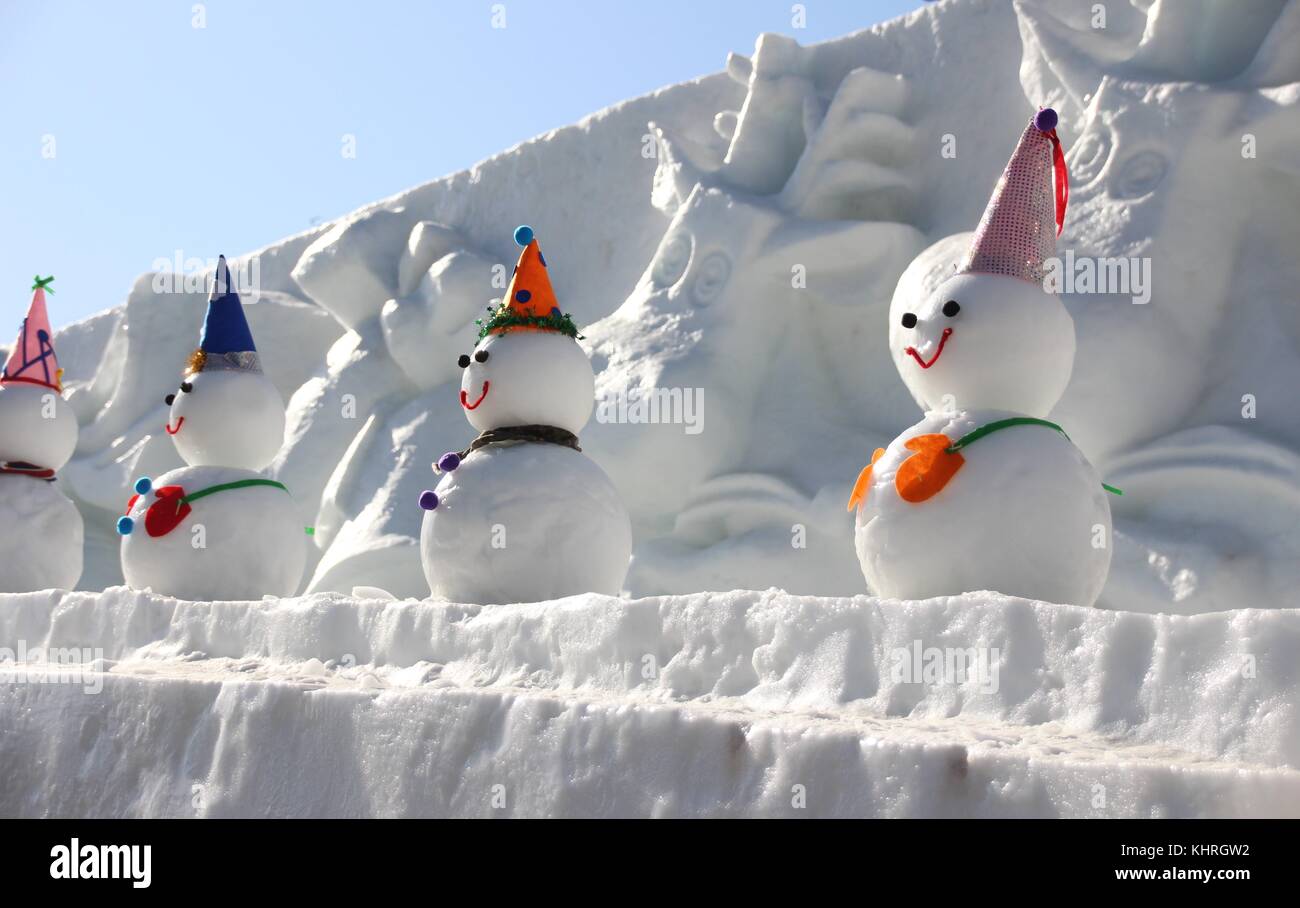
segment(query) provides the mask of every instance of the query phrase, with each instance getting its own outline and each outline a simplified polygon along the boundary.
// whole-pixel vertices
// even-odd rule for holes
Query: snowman
[[[78,441],[78,424],[72,409],[62,396],[62,372],[57,363],[46,307],[45,291],[53,279],[36,277],[28,313],[0,377],[0,522],[5,527],[0,539],[0,592],[22,592],[53,588],[72,589],[82,574],[84,525],[76,506],[55,486],[55,474],[71,457]]]
[[[122,538],[121,562],[127,585],[189,600],[257,600],[265,595],[290,596],[297,591],[307,559],[306,541],[298,507],[284,485],[261,474],[277,454],[283,440],[286,413],[278,392],[264,372],[225,260],[220,257],[199,346],[190,358],[177,392],[165,396],[170,412],[166,430],[187,466],[135,483],[135,492],[117,526]]]
[[[869,588],[877,596],[916,599],[984,590],[1059,603],[1093,605],[1103,588],[1111,559],[1111,518],[1106,486],[1060,427],[1046,418],[1065,390],[1076,354],[1073,322],[1059,298],[1043,290],[1045,260],[1054,255],[1068,194],[1064,161],[1052,109],[1042,109],[1028,125],[996,187],[968,251],[956,273],[923,300],[896,293],[891,304],[889,342],[896,368],[926,415],[874,456],[857,480],[848,505],[856,513],[856,551]]]
[[[465,451],[444,454],[433,468],[443,476],[435,489],[422,492],[419,503],[426,512],[421,533],[423,567],[433,595],[459,602],[490,604],[547,600],[585,592],[619,595],[628,566],[632,541],[629,517],[618,493],[605,473],[581,452],[577,439],[594,406],[594,375],[570,316],[560,313],[547,273],[547,264],[530,227],[522,226],[515,231],[515,242],[524,247],[502,304],[481,327],[476,348],[458,359],[462,372],[460,402],[468,421],[480,433]]]

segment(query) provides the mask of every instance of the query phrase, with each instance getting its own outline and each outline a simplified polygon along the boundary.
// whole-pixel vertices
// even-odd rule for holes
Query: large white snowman
[[[1053,111],[1044,108],[1027,127],[993,193],[968,253],[957,272],[925,299],[900,290],[890,304],[890,348],[899,373],[926,415],[873,457],[855,486],[848,507],[856,510],[856,549],[869,589],[878,596],[915,599],[985,590],[1060,603],[1093,605],[1103,588],[1111,559],[1111,520],[1106,488],[1095,470],[1058,426],[1046,418],[1068,384],[1075,353],[1074,323],[1060,300],[1043,289],[1045,260],[1054,254],[1067,196],[1065,170]]]
[[[118,519],[123,573],[128,586],[191,600],[258,600],[265,595],[290,596],[297,592],[307,560],[306,533],[300,510],[285,485],[261,475],[283,444],[285,408],[277,390],[265,374],[224,257],[218,263],[199,348],[191,357],[178,391],[165,397],[170,409],[166,430],[187,465],[153,479],[139,479],[125,516]]]
[[[539,601],[587,592],[620,593],[633,546],[629,519],[620,497],[605,473],[579,450],[578,435],[589,419],[594,403],[594,376],[571,319],[559,311],[546,269],[546,262],[529,227],[519,227],[514,236],[523,249],[503,303],[481,327],[478,345],[458,362],[463,369],[460,398],[467,420],[481,433],[465,451],[445,454],[434,467],[444,478],[419,498],[425,513],[421,536],[422,562],[433,595],[454,601],[485,604]]]
[[[57,363],[46,307],[45,290],[53,278],[37,278],[28,312],[0,378],[0,528],[0,592],[21,592],[54,588],[73,589],[83,570],[84,524],[76,506],[58,489],[54,474],[71,458],[78,440],[78,423],[70,406],[62,397],[62,372]]]

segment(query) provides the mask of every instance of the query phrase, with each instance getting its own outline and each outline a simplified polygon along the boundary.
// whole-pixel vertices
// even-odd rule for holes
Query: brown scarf
[[[510,442],[528,442],[557,444],[581,452],[576,435],[558,427],[542,425],[525,425],[521,426],[502,427],[486,430],[473,440],[469,447],[457,454],[462,461],[471,453],[483,447]]]

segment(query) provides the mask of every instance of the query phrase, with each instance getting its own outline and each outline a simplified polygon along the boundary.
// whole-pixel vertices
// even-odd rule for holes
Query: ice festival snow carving
[[[1005,140],[1043,103],[1058,109],[1072,177],[1071,217],[1059,242],[1080,257],[1144,256],[1152,261],[1150,303],[1135,307],[1129,295],[1064,294],[1077,333],[1078,361],[1061,401],[1049,414],[1124,497],[1114,500],[1114,560],[1101,607],[1193,613],[1247,604],[1296,605],[1300,579],[1300,405],[1290,391],[1300,379],[1297,265],[1286,244],[1297,235],[1296,99],[1300,65],[1287,50],[1300,30],[1298,3],[1262,3],[1247,17],[1226,4],[1111,5],[1107,29],[1098,34],[1070,2],[954,3],[814,47],[763,35],[752,58],[732,56],[725,73],[638,99],[258,253],[263,292],[247,314],[260,341],[287,354],[266,369],[288,405],[285,447],[266,473],[290,483],[315,528],[302,588],[314,592],[378,585],[398,596],[427,595],[418,546],[420,518],[408,505],[427,483],[427,452],[457,447],[461,421],[452,382],[475,315],[505,288],[494,270],[512,256],[501,227],[531,219],[567,268],[556,288],[583,324],[597,377],[597,417],[584,429],[583,448],[611,477],[628,506],[636,539],[626,590],[635,594],[774,585],[816,595],[863,590],[843,496],[863,457],[914,421],[914,404],[892,367],[883,327],[893,291],[924,296],[952,271],[1005,158]],[[133,480],[180,466],[156,407],[175,377],[140,350],[176,348],[197,327],[191,298],[155,293],[143,280],[122,307],[62,331],[58,339],[82,439],[60,482],[87,519],[85,587],[122,582],[111,525]],[[676,423],[619,422],[601,402],[654,388],[699,390],[698,433]],[[1244,134],[1270,153],[1243,157]]]

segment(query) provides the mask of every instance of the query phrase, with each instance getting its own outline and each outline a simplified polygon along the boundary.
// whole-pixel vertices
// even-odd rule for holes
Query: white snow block
[[[799,597],[775,591],[696,594],[629,601],[592,595],[532,605],[487,607],[320,596],[253,603],[191,603],[115,588],[100,594],[44,592],[0,597],[0,813],[5,815],[332,816],[1300,816],[1300,612],[1251,610],[1186,617],[1115,613],[982,594],[921,601]],[[969,651],[972,677],[927,677],[925,652]],[[57,666],[36,649],[75,662]]]

